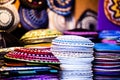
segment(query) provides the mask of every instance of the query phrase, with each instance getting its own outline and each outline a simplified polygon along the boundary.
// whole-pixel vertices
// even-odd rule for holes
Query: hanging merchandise
[[[98,31],[107,30],[120,30],[120,16],[119,12],[120,10],[119,5],[120,1],[118,0],[99,0],[98,4],[99,2],[98,11],[98,25],[97,29]]]
[[[119,20],[120,16],[119,12],[120,10],[119,5],[120,1],[118,0],[105,0],[104,3],[104,11],[106,16],[108,20],[115,24],[120,25],[120,18]]]
[[[59,31],[62,32],[66,30],[70,30],[75,28],[75,20],[73,16],[74,15],[64,16],[60,15],[56,13],[51,10],[48,10],[49,20],[49,27],[50,29],[54,29]],[[54,16],[54,17],[53,18],[53,16]]]
[[[35,9],[40,9],[38,10],[42,9],[45,9],[47,7],[47,3],[46,0],[20,0],[21,5],[25,7]]]
[[[15,0],[0,0],[0,5],[12,4]]]
[[[20,6],[19,9],[20,20],[23,27],[28,30],[36,29],[41,28],[47,28],[48,26],[48,15],[46,11],[47,10],[38,11],[40,10],[31,9]]]
[[[10,4],[6,5],[0,5],[0,30],[10,32],[14,30],[14,28],[15,30],[17,26],[20,21],[18,12],[14,5]]]
[[[74,0],[47,0],[48,7],[53,11],[58,14],[64,16],[66,16],[72,13],[73,3],[74,5]]]
[[[81,17],[80,15],[80,19],[79,17],[76,27],[79,28],[89,30],[95,31],[97,26],[97,13],[91,10],[86,10],[82,15]]]

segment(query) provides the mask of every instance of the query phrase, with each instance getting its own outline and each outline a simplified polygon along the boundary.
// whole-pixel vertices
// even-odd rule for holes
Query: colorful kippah
[[[0,0],[0,5],[4,5],[13,3],[15,0]]]
[[[47,10],[38,11],[40,10],[31,9],[20,6],[19,10],[20,20],[23,27],[28,30],[36,29],[41,28],[47,28],[48,26],[48,15],[46,11]]]
[[[46,0],[20,0],[21,5],[27,7],[28,8],[37,9],[41,10],[39,9],[45,9],[47,7],[47,3]]]
[[[119,1],[113,0],[104,0],[104,8],[105,16],[106,16],[108,20],[117,25],[120,25],[120,20],[119,17],[120,19],[119,11],[120,9],[118,8],[119,6]]]
[[[65,16],[71,14],[72,7],[74,3],[74,0],[47,0],[47,5],[48,3],[49,8],[58,14]]]
[[[12,51],[5,55],[6,58],[16,60],[30,62],[36,63],[51,64],[59,64],[59,60],[51,53],[49,48],[18,48],[17,50],[17,48],[13,51]]]
[[[62,35],[62,33],[56,30],[48,29],[36,29],[38,30],[33,30],[29,31],[22,36],[20,40],[22,42],[25,44],[35,43],[48,42],[52,42],[52,39],[56,38],[58,36]]]
[[[1,5],[0,8],[0,30],[3,30],[9,32],[13,31],[17,26],[20,20],[19,19],[19,18],[18,12],[14,5],[10,4],[6,5]]]

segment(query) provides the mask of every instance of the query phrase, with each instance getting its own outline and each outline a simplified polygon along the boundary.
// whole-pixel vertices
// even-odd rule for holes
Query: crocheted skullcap
[[[87,38],[81,36],[69,35],[62,35],[64,36],[60,36],[54,39],[52,42],[53,45],[60,45],[73,46],[78,46],[89,47],[93,47],[94,45],[94,43],[90,40]]]
[[[38,10],[42,9],[45,9],[47,7],[47,3],[46,0],[20,0],[21,5],[25,7],[35,9],[40,9]]]
[[[48,26],[48,15],[46,11],[47,10],[38,11],[40,10],[31,9],[20,6],[19,10],[20,20],[23,27],[28,30],[36,29],[41,28],[47,28]]]
[[[54,11],[55,13],[65,16],[71,14],[72,7],[74,2],[74,0],[47,0],[47,3],[50,9]]]
[[[13,3],[15,0],[0,0],[0,5],[4,5]]]
[[[17,26],[19,22],[20,21],[18,12],[15,6],[11,4],[7,4],[9,5],[1,5],[0,8],[0,30],[3,30],[9,32],[13,31]]]

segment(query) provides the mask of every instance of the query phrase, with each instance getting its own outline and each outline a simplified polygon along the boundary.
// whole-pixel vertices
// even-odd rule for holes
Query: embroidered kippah
[[[74,3],[74,0],[47,0],[47,3],[50,9],[57,13],[57,14],[65,16],[71,14],[72,7]]]
[[[0,5],[5,5],[3,4],[7,5],[5,4],[10,4],[14,2],[16,0],[0,0]]]
[[[28,30],[36,29],[41,28],[47,28],[48,26],[48,15],[46,11],[47,10],[40,10],[42,11],[39,10],[31,9],[20,6],[19,10],[20,20],[23,27]]]
[[[36,30],[32,30],[25,33],[20,39],[23,43],[27,43],[27,44],[31,43],[35,43],[46,42],[52,42],[52,40],[58,36],[62,35],[62,33],[56,30],[48,29],[38,29]]]
[[[1,5],[0,8],[0,30],[3,30],[9,32],[13,31],[17,26],[20,20],[19,19],[19,18],[18,12],[14,5],[10,4],[6,5]]]
[[[19,49],[14,49],[16,50],[12,51],[5,55],[6,58],[16,60],[30,62],[36,63],[51,64],[59,64],[59,60],[51,53],[49,48],[17,48]]]
[[[120,25],[120,22],[119,17],[120,19],[119,11],[120,9],[117,7],[119,7],[119,3],[120,1],[116,0],[118,1],[114,0],[104,0],[104,8],[105,16],[106,16],[108,20],[117,25]]]
[[[47,7],[47,3],[46,0],[20,0],[21,5],[25,7],[35,9],[40,9],[38,10],[42,9],[45,9]]]
[[[89,47],[93,47],[94,45],[94,43],[90,40],[88,38],[80,37],[82,36],[68,35],[65,35],[58,37],[53,40],[52,43],[52,44],[59,45],[64,45],[68,46],[66,45],[71,46],[76,46]]]

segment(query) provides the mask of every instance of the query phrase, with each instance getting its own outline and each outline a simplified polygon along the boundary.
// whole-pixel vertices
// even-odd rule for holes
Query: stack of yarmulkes
[[[39,45],[43,46],[41,45],[46,46],[50,46],[53,39],[61,35],[62,35],[62,33],[56,30],[48,29],[36,29],[38,30],[33,30],[29,31],[22,36],[20,40],[24,45],[36,45],[34,44],[41,46]]]
[[[20,11],[18,11],[20,16],[20,20],[22,27],[26,29],[27,30],[29,30],[41,28],[47,28],[48,26],[48,15],[46,10],[47,4],[46,0],[20,0],[21,6],[20,4],[19,10]]]
[[[120,46],[119,46],[115,44],[98,43],[96,43],[94,47],[95,49],[95,60],[93,62],[94,66],[93,64],[94,75],[94,79],[97,80],[119,80],[120,78],[120,53],[119,55],[120,51]]]
[[[120,31],[118,30],[104,30],[100,32],[99,33],[99,38],[100,38],[102,43],[115,44],[117,44],[119,41],[118,40],[120,36]]]
[[[65,35],[73,35],[82,36],[87,38],[94,42],[99,42],[98,36],[98,32],[96,31],[92,31],[84,29],[74,29],[70,30],[66,30],[62,33]]]
[[[22,76],[21,79],[25,77],[25,75],[27,80],[27,76],[34,75],[34,79],[36,75],[37,77],[37,75],[40,76],[41,73],[47,73],[46,75],[46,77],[48,73],[48,75],[52,75],[50,76],[49,77],[50,79],[54,78],[56,79],[60,68],[59,67],[60,63],[58,59],[51,53],[50,48],[31,48],[19,47],[15,47],[15,48],[6,53],[4,56],[5,60],[4,58],[4,66],[3,64],[0,68],[0,78],[1,80],[1,76],[11,76],[11,80],[13,77],[14,79],[16,75],[17,76],[16,79],[20,77],[19,76]],[[56,75],[57,76],[53,76],[55,73]],[[40,78],[41,80],[41,77],[39,77]],[[31,77],[32,79],[32,76]]]
[[[74,0],[47,0],[48,7],[53,11],[58,14],[64,16],[66,16],[72,13],[72,9],[74,4]]]
[[[60,64],[61,70],[62,70],[60,74],[61,74],[61,80],[92,80],[92,75],[93,77],[92,70],[92,66],[91,62],[94,60],[93,51],[94,53],[93,49],[94,43],[88,39],[80,36],[70,35],[64,35],[59,37],[58,37],[53,40],[52,42],[51,51],[60,61],[61,65]]]
[[[47,64],[45,63],[50,64],[59,64],[59,60],[51,53],[49,48],[17,48],[19,49],[14,49],[16,50],[12,51],[5,55],[5,57],[11,59],[24,61],[38,63],[40,63]]]

